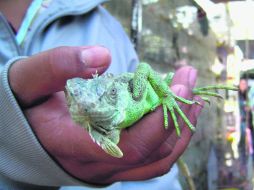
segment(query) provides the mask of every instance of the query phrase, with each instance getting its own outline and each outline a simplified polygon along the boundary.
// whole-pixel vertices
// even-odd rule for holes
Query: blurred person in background
[[[244,78],[241,78],[239,84],[239,101],[240,119],[240,135],[239,148],[241,163],[244,165],[246,162],[247,156],[246,131],[249,126],[251,123],[250,118],[251,120],[251,114],[250,110],[248,93],[249,91],[248,80]]]

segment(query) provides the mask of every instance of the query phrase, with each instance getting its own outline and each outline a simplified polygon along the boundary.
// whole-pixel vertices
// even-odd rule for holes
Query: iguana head
[[[77,117],[82,120],[85,118],[85,120],[93,125],[105,125],[100,127],[102,127],[109,130],[113,127],[119,124],[124,118],[124,111],[127,105],[126,97],[128,88],[128,84],[121,82],[109,74],[104,76],[97,76],[92,79],[73,78],[67,81],[65,93],[67,98],[68,104],[70,108],[71,113],[74,117],[74,121]]]
[[[129,91],[129,77],[115,77],[112,75],[107,74],[102,76],[96,76],[92,79],[73,78],[68,80],[65,87],[65,93],[69,108],[69,110],[73,120],[77,123],[86,128],[93,139],[98,144],[107,152],[114,156],[118,157],[122,157],[122,152],[117,146],[119,139],[120,132],[117,126],[124,120],[125,116],[125,111],[129,101],[132,97]]]

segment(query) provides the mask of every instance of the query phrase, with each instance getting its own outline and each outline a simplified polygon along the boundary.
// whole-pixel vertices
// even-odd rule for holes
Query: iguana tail
[[[177,164],[182,174],[186,179],[190,190],[196,190],[196,188],[192,177],[190,173],[189,169],[187,165],[184,161],[182,157],[181,157],[177,160]]]

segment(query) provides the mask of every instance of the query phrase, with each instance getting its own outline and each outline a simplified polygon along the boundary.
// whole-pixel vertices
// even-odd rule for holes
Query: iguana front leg
[[[164,119],[164,125],[166,129],[168,126],[168,111],[169,111],[173,121],[176,131],[176,132],[179,137],[181,133],[175,112],[176,111],[191,130],[195,132],[195,128],[180,108],[177,103],[177,101],[182,102],[186,104],[200,104],[199,102],[185,99],[176,95],[171,91],[169,87],[172,81],[174,73],[169,73],[164,80],[150,67],[150,65],[144,63],[140,63],[134,76],[133,81],[133,98],[138,101],[142,99],[143,94],[145,91],[145,87],[146,89],[149,82],[153,89],[159,97],[161,101],[159,105],[162,105],[163,109]],[[209,91],[210,90],[222,89],[229,90],[238,90],[238,88],[230,86],[222,85],[215,85],[199,88],[195,88],[191,91],[196,95],[201,95],[201,98],[205,101],[210,102],[206,96],[212,96],[222,98],[218,93]]]
[[[200,95],[201,99],[202,99],[210,104],[210,101],[208,97],[206,96],[212,97],[210,96],[215,97],[223,99],[223,97],[218,93],[211,91],[212,90],[222,90],[222,89],[226,90],[230,90],[237,91],[238,89],[238,87],[226,85],[222,85],[221,84],[217,85],[210,85],[208,86],[195,88],[192,90],[193,94],[198,95]],[[171,72],[169,73],[168,73],[164,80],[168,85],[169,86],[170,86],[173,78],[174,74],[175,73]]]
[[[136,101],[140,101],[143,97],[143,93],[144,93],[147,87],[148,83],[150,84],[160,99],[160,104],[158,105],[162,105],[163,109],[164,117],[164,125],[166,129],[168,126],[168,110],[172,118],[176,131],[177,135],[181,136],[180,135],[180,130],[175,111],[180,115],[189,128],[193,131],[196,129],[194,127],[189,120],[180,108],[176,101],[178,101],[182,102],[186,104],[195,104],[193,103],[199,104],[199,102],[195,101],[187,100],[174,94],[170,89],[168,85],[171,81],[173,75],[168,75],[168,77],[164,81],[159,75],[159,74],[154,71],[149,65],[144,63],[140,63],[138,66],[137,70],[134,75],[133,80],[133,97]]]

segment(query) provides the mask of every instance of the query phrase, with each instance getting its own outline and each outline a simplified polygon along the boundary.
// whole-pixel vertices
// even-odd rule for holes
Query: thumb
[[[49,50],[35,55],[25,59],[20,60],[14,63],[11,67],[9,73],[9,79],[10,85],[12,89],[18,100],[22,106],[28,106],[32,104],[36,101],[42,99],[47,96],[55,92],[63,90],[67,79],[75,77],[80,77],[87,78],[91,77],[94,73],[98,72],[100,74],[104,72],[110,64],[111,58],[109,51],[105,48],[100,46],[93,46],[91,47],[61,47]]]

